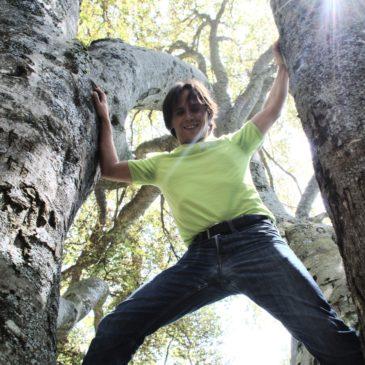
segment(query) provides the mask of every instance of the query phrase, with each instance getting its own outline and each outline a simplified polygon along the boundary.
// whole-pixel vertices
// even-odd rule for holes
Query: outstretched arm
[[[92,93],[95,109],[101,121],[101,127],[99,140],[100,154],[100,162],[101,176],[108,180],[118,181],[130,183],[131,181],[131,176],[127,161],[119,161],[117,155],[112,136],[112,128],[109,117],[109,113],[107,99],[106,95],[97,85]]]
[[[274,43],[273,48],[275,60],[278,66],[278,72],[268,97],[263,107],[263,109],[252,118],[252,122],[258,127],[263,134],[265,134],[273,124],[277,120],[281,113],[282,108],[286,99],[288,92],[288,72],[281,54],[279,43],[279,40]]]

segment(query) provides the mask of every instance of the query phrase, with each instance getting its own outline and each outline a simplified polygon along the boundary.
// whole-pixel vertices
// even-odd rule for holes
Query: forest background
[[[248,363],[263,364],[271,357],[272,364],[289,364],[290,352],[290,336],[282,326],[248,299],[241,297],[228,299],[223,302],[205,308],[159,331],[148,338],[133,360],[133,364],[229,364]],[[199,59],[190,50],[195,50],[204,58],[207,76],[214,83],[215,76],[211,69],[209,43],[209,28],[204,19],[205,14],[214,19],[221,8],[222,1],[153,1],[83,0],[81,9],[78,38],[86,47],[94,40],[102,38],[119,38],[129,44],[171,53],[198,67]],[[162,270],[173,264],[185,249],[179,237],[162,197],[157,197],[144,215],[135,220],[121,236],[115,236],[101,257],[91,265],[83,268],[80,278],[97,277],[108,283],[110,293],[103,305],[95,309],[96,325],[103,314],[107,313],[139,286]],[[221,18],[218,31],[221,60],[229,80],[229,93],[233,100],[250,84],[253,65],[278,37],[269,2],[265,0],[228,1]],[[261,154],[271,183],[279,199],[293,216],[304,191],[313,174],[309,145],[300,125],[293,100],[289,97],[282,115],[268,134]],[[80,254],[87,249],[92,251],[94,238],[111,229],[120,210],[137,195],[138,187],[121,185],[106,192],[106,211],[102,218],[97,206],[95,195],[91,194],[80,210],[69,233],[64,249],[62,289],[66,291],[72,278],[67,269],[75,265]],[[125,127],[131,152],[135,151],[144,142],[166,134],[161,113],[157,111],[132,110],[128,115]],[[91,312],[84,320],[78,323],[68,336],[59,342],[59,353],[58,360],[60,364],[78,364],[94,334],[94,317]],[[312,207],[311,216],[325,212],[319,194]]]

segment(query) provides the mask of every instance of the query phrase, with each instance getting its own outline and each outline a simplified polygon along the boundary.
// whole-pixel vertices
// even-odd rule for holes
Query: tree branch
[[[228,0],[223,0],[221,4],[220,8],[216,16],[215,20],[219,22],[220,22],[220,21],[225,10],[226,6],[228,2]]]
[[[204,20],[198,27],[196,32],[194,36],[192,41],[192,45],[195,50],[197,50],[199,46],[200,38],[202,32],[205,27],[211,23]]]
[[[234,105],[230,113],[230,122],[237,128],[243,124],[251,113],[258,101],[263,95],[263,91],[265,91],[265,98],[269,87],[270,89],[272,83],[268,83],[267,81],[271,81],[271,77],[276,67],[270,67],[270,63],[273,57],[272,46],[261,55],[255,63],[252,70],[249,83],[245,90],[235,99]]]
[[[113,116],[123,124],[128,111],[134,108],[139,109],[160,110],[164,97],[170,88],[179,80],[195,78],[208,85],[208,81],[203,73],[197,69],[173,56],[168,54],[129,45],[118,39],[102,39],[91,43],[88,51],[93,63],[90,76],[99,83],[102,88],[108,91],[108,98],[110,101],[110,113],[113,120]],[[108,79],[105,75],[105,65],[108,65]],[[174,72],[166,72],[166,70],[171,70]]]
[[[99,209],[99,222],[101,226],[104,226],[106,222],[106,205],[105,190],[102,186],[101,184],[97,183],[94,189],[95,198]]]
[[[302,195],[295,213],[296,217],[300,219],[301,218],[308,218],[313,203],[319,192],[319,187],[316,179],[314,175],[313,175],[308,183],[307,187]]]
[[[205,75],[207,75],[207,71],[205,58],[202,54],[192,47],[189,47],[187,43],[182,41],[177,41],[169,47],[168,52],[171,53],[176,50],[183,49],[185,52],[177,56],[181,59],[191,58],[197,62],[199,70]]]
[[[231,100],[229,95],[227,91],[228,83],[228,78],[227,74],[220,57],[219,50],[219,42],[217,38],[217,32],[220,20],[224,12],[227,0],[223,0],[223,1],[214,21],[208,16],[203,16],[199,13],[195,11],[195,12],[201,19],[205,19],[210,26],[209,39],[210,59],[212,70],[217,80],[213,87],[215,98],[219,106],[218,120],[223,120],[223,118],[227,113],[231,107]]]
[[[211,17],[207,14],[206,13],[202,13],[198,12],[195,8],[193,12],[198,18],[199,18],[204,20],[209,23],[213,22],[212,21]]]
[[[274,77],[270,76],[265,78],[261,92],[261,94],[256,104],[247,118],[245,109],[242,110],[240,118],[242,122],[240,123],[244,123],[246,120],[250,120],[252,119],[254,115],[261,111],[266,99],[268,93],[271,88],[274,81]]]
[[[266,160],[264,153],[263,154],[262,149],[260,149],[259,152],[260,157],[263,164],[267,173],[269,178],[270,186],[271,187],[273,191],[275,191],[274,184],[274,180],[272,175],[271,172],[270,168]]]
[[[269,184],[266,177],[264,167],[256,152],[250,162],[250,168],[253,181],[258,192],[260,196],[264,203],[275,216],[278,223],[279,224],[284,221],[294,221],[294,217],[291,216],[286,210],[283,205],[279,200],[275,192]]]
[[[164,361],[164,365],[167,365],[167,362],[168,358],[171,345],[173,343],[174,339],[175,338],[171,338],[169,342],[167,347]]]
[[[141,113],[141,110],[137,110],[133,115],[132,120],[131,118],[130,129],[131,136],[130,140],[130,144],[133,145],[134,134],[133,131],[133,126],[136,119],[137,115]]]
[[[108,247],[122,242],[125,231],[134,221],[140,217],[160,193],[159,189],[153,186],[146,186],[141,187],[139,191],[131,201],[125,205],[118,215],[113,228],[106,232],[102,232],[98,229],[94,229],[89,241],[84,247],[75,264],[61,274],[65,277],[71,276],[71,282],[79,281],[84,268],[97,263],[102,259]]]
[[[108,285],[102,280],[95,278],[90,278],[71,284],[64,295],[60,299],[58,316],[57,321],[57,333],[59,338],[64,338],[74,325],[83,318],[96,306],[104,304],[109,292]]]
[[[283,168],[272,156],[268,153],[266,149],[263,148],[263,150],[267,157],[281,170],[286,174],[292,178],[296,185],[300,193],[301,195],[302,193],[302,192],[297,179],[296,178],[293,174]]]
[[[166,136],[159,137],[152,140],[141,143],[137,148],[134,153],[137,159],[141,159],[145,158],[146,154],[150,153],[151,152],[160,152],[169,151],[169,152],[176,148],[178,145],[177,139],[170,135],[164,135]]]
[[[310,218],[310,220],[314,223],[322,223],[323,219],[327,218],[329,217],[327,212],[322,212],[324,213],[321,213],[317,215]]]
[[[180,258],[175,249],[171,241],[171,235],[169,231],[167,229],[164,222],[164,212],[163,214],[164,208],[164,204],[165,200],[163,196],[164,195],[161,195],[160,208],[160,218],[162,229],[164,233],[166,238],[168,239],[170,246],[171,249],[176,259],[179,260]]]

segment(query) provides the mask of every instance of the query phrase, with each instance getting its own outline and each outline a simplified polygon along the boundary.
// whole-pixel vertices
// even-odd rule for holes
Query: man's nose
[[[188,119],[192,119],[193,115],[193,114],[189,108],[186,108],[186,118]]]

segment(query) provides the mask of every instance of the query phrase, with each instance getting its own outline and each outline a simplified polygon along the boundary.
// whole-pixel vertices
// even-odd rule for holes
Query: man
[[[277,231],[274,216],[262,202],[251,180],[249,169],[249,161],[255,150],[262,144],[264,135],[279,116],[288,92],[288,75],[277,42],[274,46],[275,59],[278,66],[278,74],[262,111],[257,114],[238,131],[217,139],[212,136],[217,108],[208,91],[197,81],[176,84],[166,96],[163,106],[165,125],[181,144],[172,153],[162,153],[144,160],[132,161],[118,161],[113,142],[106,97],[99,87],[93,93],[95,106],[102,123],[100,144],[101,158],[100,162],[102,177],[112,180],[155,185],[159,187],[168,202],[180,233],[188,248],[184,256],[173,266],[159,274],[150,282],[142,286],[102,320],[84,361],[85,365],[127,364],[146,336],[161,327],[203,306],[228,296],[240,293],[245,294],[283,323],[292,335],[305,344],[308,350],[323,364],[343,365],[347,364],[358,365],[363,364],[359,341],[354,331],[345,325],[330,306],[314,280]]]

